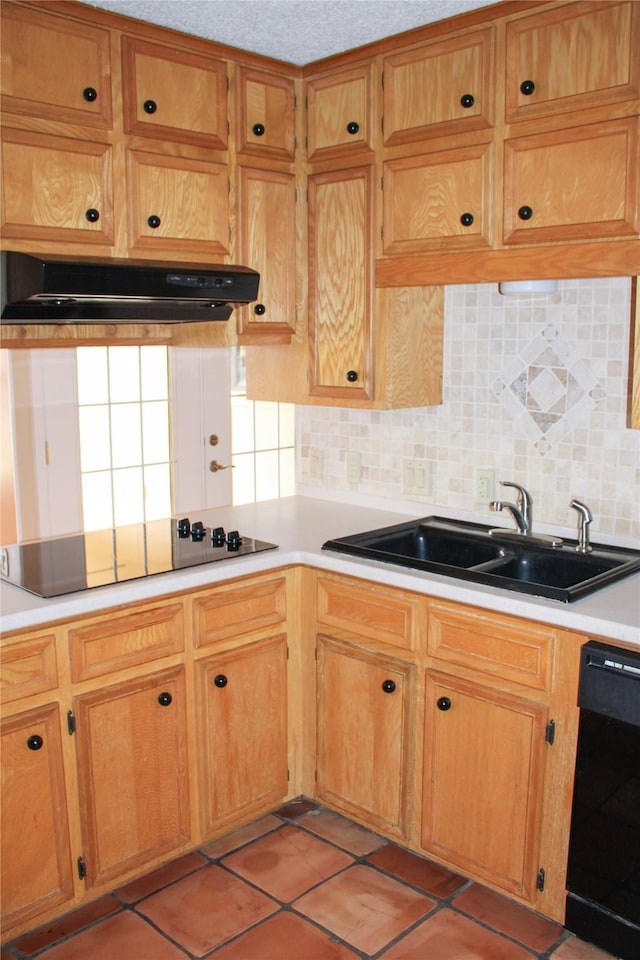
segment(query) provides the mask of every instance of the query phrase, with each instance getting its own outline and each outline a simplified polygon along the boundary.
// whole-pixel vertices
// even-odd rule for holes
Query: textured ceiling
[[[90,0],[89,5],[101,8],[294,64],[301,65],[407,30],[495,2],[495,0]]]

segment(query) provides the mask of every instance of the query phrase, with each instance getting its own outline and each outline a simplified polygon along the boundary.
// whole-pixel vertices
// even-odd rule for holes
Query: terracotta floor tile
[[[544,952],[559,939],[563,932],[562,927],[488,889],[477,884],[473,884],[453,900],[454,907],[476,918],[538,952]]]
[[[441,899],[445,899],[468,882],[465,878],[393,844],[388,844],[366,858],[368,862],[379,867],[411,885],[416,886]]]
[[[272,815],[268,815],[242,828],[200,847],[212,859],[217,859],[234,850],[281,826],[281,820]]]
[[[376,953],[434,907],[436,902],[365,865],[357,865],[327,881],[295,902],[294,908],[326,928],[359,950],[372,954]]]
[[[612,955],[593,945],[589,944],[574,936],[570,935],[567,940],[556,949],[551,955],[551,960],[613,960]]]
[[[129,911],[124,911],[116,916],[108,919],[80,933],[68,940],[39,955],[39,960],[109,960],[179,960],[185,960],[185,953],[152,928],[142,919]]]
[[[230,944],[221,948],[214,956],[215,960],[353,960],[358,957],[346,946],[332,939],[330,935],[319,930],[303,919],[287,912],[283,912],[259,925]]]
[[[225,858],[223,862],[225,866],[284,902],[290,902],[305,891],[353,863],[352,857],[295,826],[289,825],[260,839]]]
[[[508,940],[447,908],[443,908],[406,936],[383,955],[384,960],[467,960],[533,960],[530,952]]]
[[[312,832],[327,839],[356,856],[363,856],[377,849],[386,841],[378,835],[334,812],[318,809],[318,811],[309,813],[299,821],[299,825]]]
[[[170,937],[191,953],[200,956],[244,931],[277,910],[278,906],[274,901],[252,888],[217,865],[210,865],[147,899],[137,906],[137,911],[148,918]]]
[[[133,903],[155,892],[173,882],[186,876],[196,870],[208,864],[207,859],[196,852],[194,852],[165,865],[137,880],[115,891],[115,895],[127,904]]]
[[[121,905],[110,895],[106,895],[69,913],[18,938],[14,944],[25,956],[29,956],[55,943],[92,923],[107,917],[121,910]]]
[[[274,812],[277,815],[285,819],[294,820],[310,811],[319,807],[317,803],[305,797],[300,797],[290,801]]]

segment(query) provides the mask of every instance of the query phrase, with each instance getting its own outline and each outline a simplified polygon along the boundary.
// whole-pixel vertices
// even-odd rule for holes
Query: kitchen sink
[[[640,570],[640,551],[595,544],[589,554],[576,551],[577,541],[565,540],[552,545],[544,537],[514,536],[511,530],[500,531],[483,525],[439,517],[427,517],[421,519],[327,541],[323,549],[440,574],[456,578],[566,602],[571,602]]]

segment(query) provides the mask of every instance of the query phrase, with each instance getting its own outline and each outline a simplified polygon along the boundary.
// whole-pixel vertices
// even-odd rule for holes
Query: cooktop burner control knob
[[[227,543],[229,551],[233,551],[238,550],[242,542],[239,532],[237,531],[230,531],[227,535]]]
[[[188,518],[184,518],[177,521],[177,534],[179,538],[185,538],[189,537],[190,531],[190,522]]]
[[[216,527],[211,530],[211,540],[213,546],[222,546],[225,542],[226,536],[225,531],[223,527]]]
[[[191,535],[192,541],[199,542],[203,540],[205,535],[205,527],[201,521],[195,521],[191,526]]]

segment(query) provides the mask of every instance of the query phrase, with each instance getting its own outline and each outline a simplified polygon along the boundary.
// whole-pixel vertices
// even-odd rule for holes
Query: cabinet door
[[[492,146],[488,144],[387,161],[384,165],[384,253],[389,254],[415,253],[432,249],[458,249],[488,245],[491,237],[491,218]]]
[[[295,94],[293,81],[289,78],[267,73],[248,67],[240,66],[237,73],[238,95],[238,139],[237,148],[240,153],[278,160],[289,161],[294,160],[295,146]]]
[[[149,43],[135,38],[123,37],[123,91],[126,131],[138,135],[222,149],[227,146],[227,88],[226,65],[224,61],[200,55],[188,50]]]
[[[638,233],[640,216],[638,209],[638,119],[630,118],[529,137],[516,138],[505,143],[505,187],[504,242],[508,244],[634,236]]]
[[[127,158],[129,198],[129,245],[131,252],[145,255],[174,256],[179,252],[194,260],[203,261],[227,257],[230,248],[229,227],[228,173],[226,165],[197,159],[130,150]]]
[[[511,21],[507,25],[506,117],[508,121],[523,120],[539,116],[553,115],[634,98],[640,94],[640,7],[634,1],[588,0],[562,5]]]
[[[97,144],[27,132],[5,129],[2,138],[3,194],[2,217],[2,233],[5,240],[10,239],[79,243],[104,247],[113,244],[113,220],[111,186],[111,147],[107,144]]]
[[[1,859],[3,931],[65,903],[73,897],[73,881],[58,704],[50,704],[2,721],[2,762]]]
[[[372,150],[375,126],[374,117],[374,63],[365,63],[355,67],[343,70],[334,70],[329,73],[309,80],[306,85],[308,157],[311,161]]]
[[[543,705],[451,676],[435,673],[427,674],[426,689],[424,777],[423,790],[422,846],[459,869],[487,879],[507,891],[530,900],[534,899],[538,862],[539,831],[543,789],[547,709]]]
[[[288,793],[287,761],[287,651],[286,636],[282,634],[240,648],[228,653],[210,657],[197,663],[201,805],[205,833],[221,829],[226,822],[247,821],[275,807]]]
[[[263,338],[278,338],[288,342],[296,329],[296,303],[295,292],[296,270],[296,248],[295,179],[291,174],[244,167],[239,169],[238,210],[238,262],[248,264],[260,274],[259,302],[238,309],[236,313],[238,328],[243,343],[258,342]]]
[[[416,48],[387,56],[384,60],[384,144],[388,146],[434,137],[464,133],[491,127],[493,123],[494,86],[493,82],[494,28],[490,27],[453,38],[430,43]]]
[[[1,64],[0,81],[2,111],[7,123],[8,115],[37,117],[60,122],[73,123],[106,129],[112,127],[110,31],[54,15],[44,10],[20,7],[4,1],[2,9]]]
[[[371,399],[373,387],[371,329],[374,259],[374,247],[372,217],[373,168],[369,166],[314,175],[309,178],[309,294],[310,332],[313,353],[311,395],[340,398]]]
[[[190,839],[190,824],[184,667],[179,667],[110,686],[80,696],[74,700],[82,828],[88,887],[115,881],[126,872],[154,862],[186,847]]]
[[[406,834],[407,779],[409,764],[410,703],[414,668],[405,662],[375,654],[320,636],[318,643],[318,700],[317,797],[345,813],[364,820],[374,828],[381,828],[399,837]]]

